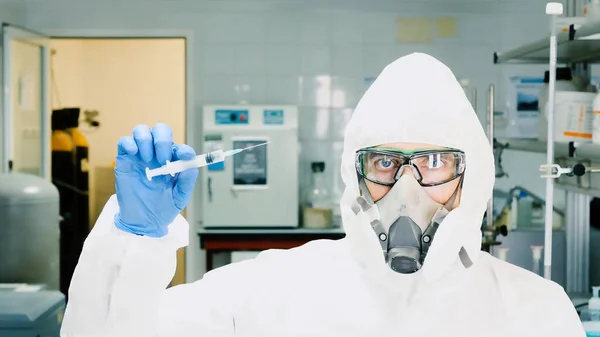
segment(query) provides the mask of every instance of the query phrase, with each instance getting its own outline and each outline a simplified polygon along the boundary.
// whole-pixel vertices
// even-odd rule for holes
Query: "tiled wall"
[[[396,0],[246,1],[197,1],[77,0],[32,1],[27,6],[27,26],[39,30],[73,29],[133,32],[137,30],[187,30],[193,32],[194,74],[196,109],[199,113],[202,104],[230,103],[277,103],[296,104],[300,106],[300,138],[302,150],[301,167],[301,184],[306,185],[309,177],[309,162],[324,159],[332,186],[340,190],[339,165],[344,126],[365,89],[365,77],[375,77],[386,64],[401,56],[417,51],[427,52],[439,58],[450,66],[458,77],[470,79],[470,89],[478,88],[478,111],[483,120],[485,111],[485,92],[490,82],[497,85],[496,104],[503,104],[506,79],[511,74],[540,75],[545,67],[515,66],[511,67],[492,65],[492,53],[539,38],[545,34],[548,26],[544,12],[545,0],[404,1]],[[427,44],[396,44],[396,22],[399,17],[452,17],[457,19],[457,35],[453,38],[436,40]],[[499,185],[505,187],[521,183],[543,195],[544,186],[537,168],[543,157],[508,153],[504,157],[505,168],[512,178],[500,180]]]
[[[181,29],[194,31],[194,43],[196,100],[198,105],[209,103],[277,103],[296,104],[300,106],[300,134],[302,150],[302,184],[307,183],[309,163],[315,160],[325,160],[332,183],[340,188],[338,158],[341,150],[344,126],[353,108],[366,88],[364,78],[376,76],[386,64],[407,53],[421,51],[433,54],[449,65],[458,77],[469,78],[472,86],[479,90],[479,113],[486,111],[484,93],[488,83],[502,83],[510,68],[492,65],[492,52],[539,37],[546,29],[543,1],[420,1],[416,2],[389,0],[385,1],[281,1],[276,3],[263,1],[225,2],[183,1],[55,1],[30,2],[27,11],[27,26],[41,30],[68,28],[115,30],[136,29]],[[424,44],[397,45],[395,21],[398,17],[453,17],[457,19],[457,37]]]

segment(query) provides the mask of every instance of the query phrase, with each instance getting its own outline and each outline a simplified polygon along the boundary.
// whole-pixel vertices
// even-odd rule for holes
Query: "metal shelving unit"
[[[507,140],[500,140],[501,143],[507,144],[506,149],[520,151],[542,153],[546,153],[546,142],[537,140],[519,139],[509,139]],[[600,163],[600,144],[584,143],[574,145],[574,157],[581,160],[586,160],[592,162]],[[570,157],[571,147],[569,143],[555,143],[555,157]]]
[[[589,226],[590,202],[593,197],[600,197],[600,174],[593,174],[587,173],[582,176],[562,175],[554,181],[554,186],[566,190],[566,207],[565,214],[567,245],[567,277],[567,292],[589,292]],[[581,66],[584,71],[589,72],[589,64],[600,63],[600,22],[583,24],[577,29],[572,24],[567,31],[556,34],[557,47],[556,54],[556,63],[568,65],[576,69]],[[494,64],[550,64],[550,40],[548,36],[528,44],[503,52],[494,52],[493,59]],[[590,144],[560,143],[554,142],[554,149],[555,163],[563,167],[572,167],[577,164],[582,164],[587,167],[600,167],[600,145]],[[541,153],[547,153],[547,142],[532,140],[520,140],[512,139],[499,142],[507,144],[506,150],[512,150]],[[546,235],[546,243],[551,236]]]
[[[562,32],[557,35],[557,62],[566,64],[589,63],[587,64],[600,63],[600,22],[582,25],[577,30],[574,25],[570,26],[567,32]],[[546,37],[527,44],[504,52],[494,52],[493,59],[495,64],[547,64],[549,60],[549,48],[548,37]]]
[[[506,150],[511,150],[529,152],[542,153],[546,153],[546,149],[547,143],[545,142],[531,139],[505,139],[503,140],[498,140],[502,143],[507,145]],[[568,154],[568,144],[557,143],[555,146],[555,155],[559,156],[563,156]]]

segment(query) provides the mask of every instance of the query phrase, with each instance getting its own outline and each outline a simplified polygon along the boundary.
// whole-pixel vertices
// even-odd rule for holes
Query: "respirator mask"
[[[376,233],[382,248],[386,262],[392,270],[404,274],[414,273],[421,268],[439,225],[453,207],[462,184],[462,178],[465,168],[465,156],[462,151],[450,149],[446,150],[423,150],[408,152],[395,149],[367,148],[356,152],[356,168],[359,178],[359,184],[362,195],[356,201],[352,208],[355,214],[361,211],[367,214],[370,223]],[[461,179],[456,189],[445,204],[438,203],[429,196],[423,187],[432,187],[448,183],[456,179]],[[374,203],[364,180],[392,187],[383,198]],[[410,169],[413,174],[404,174]]]

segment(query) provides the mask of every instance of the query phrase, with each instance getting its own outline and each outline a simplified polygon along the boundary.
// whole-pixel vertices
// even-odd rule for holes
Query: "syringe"
[[[229,151],[218,150],[203,154],[197,155],[195,159],[189,160],[180,160],[173,162],[167,161],[166,164],[158,168],[152,169],[146,168],[146,175],[148,180],[151,181],[153,177],[160,175],[165,175],[169,174],[173,176],[177,173],[184,171],[191,168],[199,168],[224,161],[226,157],[231,156],[252,148],[266,145],[271,142],[266,142],[264,143],[255,145],[240,149],[229,150]]]

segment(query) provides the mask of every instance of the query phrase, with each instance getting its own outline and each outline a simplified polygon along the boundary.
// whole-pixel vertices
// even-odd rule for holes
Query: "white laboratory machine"
[[[292,228],[299,226],[298,175],[298,109],[294,106],[266,106],[250,105],[216,106],[210,105],[203,108],[202,153],[218,150],[240,149],[269,142],[265,145],[252,148],[230,157],[221,162],[210,165],[200,170],[202,195],[202,223],[205,228]]]

